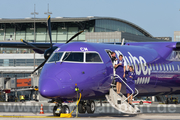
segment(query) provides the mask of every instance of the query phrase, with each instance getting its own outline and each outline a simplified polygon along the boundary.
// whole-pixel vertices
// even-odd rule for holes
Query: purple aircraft
[[[33,73],[40,68],[43,67],[41,73],[39,81],[39,92],[43,97],[47,98],[52,99],[57,102],[57,105],[54,107],[53,112],[54,115],[58,115],[61,113],[66,113],[70,111],[67,105],[62,105],[63,102],[69,100],[77,100],[77,94],[74,88],[78,87],[82,95],[82,98],[79,104],[78,111],[81,113],[94,113],[95,109],[94,99],[105,99],[105,95],[109,93],[113,79],[113,66],[109,52],[115,52],[117,59],[120,54],[124,56],[123,58],[127,65],[132,65],[135,69],[136,74],[138,78],[135,81],[135,85],[139,92],[138,96],[152,96],[160,94],[162,95],[171,94],[179,94],[180,92],[180,43],[176,42],[147,42],[135,43],[113,44],[98,43],[76,42],[69,42],[74,38],[83,32],[82,31],[73,36],[70,40],[63,44],[61,43],[52,44],[51,33],[50,15],[48,18],[48,25],[50,40],[50,44],[46,43],[29,43],[23,40],[21,41],[24,43],[0,43],[1,47],[7,47],[28,48],[33,50],[38,53],[44,53],[45,60]],[[126,94],[125,87],[126,87],[123,83],[121,93]],[[57,110],[58,108],[62,109],[58,113]]]

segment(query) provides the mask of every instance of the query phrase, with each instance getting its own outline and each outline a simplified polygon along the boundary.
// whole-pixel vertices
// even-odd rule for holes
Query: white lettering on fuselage
[[[88,51],[89,50],[85,47],[81,47],[80,50],[84,52],[84,51]]]
[[[137,75],[142,75],[140,74],[146,75],[150,75],[151,73],[151,71],[146,64],[146,60],[141,56],[140,55],[138,59],[135,55],[134,57],[130,52],[126,52],[130,55],[128,56],[124,56],[118,49],[117,51],[115,50],[116,55],[119,56],[121,53],[123,56],[123,57],[125,64],[129,65],[133,65],[135,67],[135,71]]]

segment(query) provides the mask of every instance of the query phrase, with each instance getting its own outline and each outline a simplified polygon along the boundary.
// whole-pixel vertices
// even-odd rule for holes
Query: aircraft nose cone
[[[59,87],[56,81],[52,79],[47,79],[42,81],[44,82],[40,84],[39,89],[40,94],[44,97],[50,97],[48,98],[53,97],[59,96],[58,95],[60,91],[59,92]]]

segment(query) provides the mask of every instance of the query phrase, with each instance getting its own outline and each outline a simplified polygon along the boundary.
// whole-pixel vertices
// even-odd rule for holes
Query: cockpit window
[[[66,52],[64,56],[62,61],[66,61],[79,62],[83,62],[84,54],[85,53],[77,52]]]
[[[100,57],[97,53],[86,53],[86,62],[102,62],[101,58]]]
[[[48,62],[55,62],[60,60],[62,55],[63,55],[63,52],[57,52],[59,53],[54,53],[51,58],[50,58]]]

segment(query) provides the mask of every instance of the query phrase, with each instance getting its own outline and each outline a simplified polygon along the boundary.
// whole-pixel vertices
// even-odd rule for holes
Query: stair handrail
[[[135,87],[136,93],[133,97],[136,97],[139,93],[139,92]],[[126,77],[125,79],[127,80]]]
[[[115,74],[115,76],[117,76],[122,82],[123,80],[123,82],[132,92],[133,93],[122,102],[123,103],[131,97],[134,93],[134,91],[130,88],[132,87],[128,87],[130,86],[126,84],[126,83],[119,75]]]
[[[136,97],[139,93],[139,92],[135,87],[136,93],[133,97]]]

